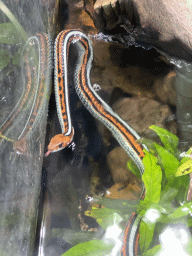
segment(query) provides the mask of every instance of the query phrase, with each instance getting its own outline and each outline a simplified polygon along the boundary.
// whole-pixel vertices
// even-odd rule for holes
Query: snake
[[[47,156],[51,153],[59,151],[67,147],[72,143],[74,136],[74,130],[71,117],[69,98],[69,53],[71,45],[74,45],[77,49],[77,61],[74,70],[74,84],[76,92],[83,105],[91,114],[94,117],[104,124],[111,132],[120,145],[134,162],[137,166],[142,177],[144,170],[144,166],[142,160],[145,155],[144,149],[148,151],[147,145],[138,142],[140,138],[139,134],[118,115],[112,109],[98,94],[96,88],[97,86],[91,84],[90,75],[93,59],[93,50],[91,42],[88,36],[83,33],[81,29],[68,29],[60,32],[56,38],[54,48],[54,86],[57,110],[58,117],[61,128],[61,133],[54,136],[50,141],[47,153],[44,155]],[[142,216],[133,211],[124,229],[121,251],[120,252],[121,256],[137,256],[139,249],[139,229]],[[140,197],[141,201],[145,196],[145,189],[143,189]],[[189,201],[190,195],[190,185],[189,187],[187,201]]]
[[[41,112],[45,103],[48,99],[49,90],[50,84],[50,72],[52,60],[52,45],[50,37],[45,33],[38,33],[34,36],[31,36],[26,42],[23,48],[21,55],[21,67],[24,85],[24,89],[20,98],[18,102],[12,111],[3,123],[0,128],[0,144],[5,140],[13,142],[13,148],[16,153],[21,154],[27,154],[28,146],[28,139],[37,125],[38,121],[40,120]],[[11,139],[5,136],[8,133],[14,129],[14,124],[16,121],[16,119],[26,108],[29,113],[27,120],[19,135],[16,140]],[[29,111],[28,106],[30,103],[31,108]],[[37,46],[37,52],[36,50],[32,47]]]
[[[141,176],[144,172],[144,167],[142,160],[145,154],[143,148],[148,149],[145,145],[138,142],[140,138],[139,134],[113,111],[113,110],[98,94],[90,80],[90,72],[92,67],[93,57],[93,48],[90,39],[79,29],[68,29],[60,32],[56,38],[54,48],[54,86],[58,118],[61,128],[61,133],[52,137],[49,143],[47,153],[45,154],[46,158],[51,153],[59,151],[67,147],[72,143],[74,135],[74,130],[71,117],[69,99],[69,76],[68,63],[70,46],[74,45],[77,49],[78,54],[77,59],[77,63],[74,70],[74,84],[76,92],[83,105],[93,116],[104,124],[111,132],[120,145],[132,159],[139,169]],[[139,225],[141,217],[135,213],[133,213],[130,218],[128,224],[124,233],[124,237],[121,252],[123,256],[137,256],[139,229]]]

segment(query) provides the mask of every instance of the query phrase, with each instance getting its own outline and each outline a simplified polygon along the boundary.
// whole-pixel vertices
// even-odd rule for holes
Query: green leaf
[[[173,187],[166,187],[166,189],[162,191],[161,196],[161,198],[158,205],[159,205],[159,212],[161,212],[163,214],[170,214],[174,211],[172,203],[173,203],[173,201],[176,197],[178,193],[178,189],[177,189]],[[161,216],[163,216],[162,214]]]
[[[161,245],[158,245],[154,246],[154,247],[150,249],[146,252],[143,253],[142,256],[153,256],[157,255],[157,254],[161,249],[162,246]]]
[[[9,52],[8,51],[4,49],[0,49],[0,70],[4,68],[9,64],[10,60]]]
[[[188,217],[187,223],[188,227],[192,227],[192,219],[189,219]]]
[[[192,148],[190,148],[186,153],[184,152],[182,152],[186,154],[184,154],[184,158],[183,156],[180,162],[180,164],[182,164],[186,162],[190,159],[192,151]],[[182,155],[182,154],[181,153],[181,155]]]
[[[13,56],[12,61],[13,65],[20,65],[21,60],[21,56],[20,52],[18,52]]]
[[[176,196],[178,192],[178,189],[170,187],[166,190],[162,191],[161,196],[160,202],[159,202],[160,204],[167,203],[173,201],[173,200]]]
[[[187,161],[178,167],[175,174],[176,177],[181,176],[188,174],[192,172],[192,159],[191,159]]]
[[[178,208],[171,214],[168,216],[170,219],[174,219],[182,217],[187,215],[191,213],[192,211],[192,201],[190,202],[188,202],[184,204]]]
[[[178,169],[179,163],[179,162],[175,156],[174,156],[161,146],[155,143],[154,142],[157,151],[161,160],[161,163],[163,168],[165,172],[166,177],[168,181],[173,179],[174,177],[175,179],[175,174],[177,167]]]
[[[127,166],[130,171],[139,178],[141,178],[141,174],[138,168],[134,162],[133,160],[129,160],[127,163]]]
[[[186,252],[190,255],[192,255],[192,239],[190,239],[189,243],[186,244],[185,247]]]
[[[116,224],[122,220],[122,219],[118,213],[119,212],[117,209],[101,208],[91,207],[93,208],[89,211],[86,211],[85,214],[86,216],[93,217],[102,228],[106,230],[109,226]]]
[[[130,209],[131,213],[134,211],[135,211],[139,204],[139,200],[130,200],[118,199],[103,197],[101,198],[95,199],[95,202],[104,206],[111,209],[117,209],[122,211],[122,212],[126,211]],[[128,212],[127,214],[129,214]]]
[[[12,22],[9,22],[5,23],[1,23],[0,26],[0,42],[6,44],[15,44],[21,42],[21,37],[17,30],[16,31],[15,27]]]
[[[148,224],[143,221],[141,221],[139,231],[140,229],[140,236],[139,241],[141,252],[146,252],[149,247],[153,238],[154,231],[155,225],[155,223],[152,223]]]
[[[161,166],[157,165],[157,158],[155,157],[151,154],[146,151],[145,152],[145,157],[143,158],[143,162],[145,169],[145,171],[142,177],[142,179],[144,183],[146,191],[144,202],[145,201],[157,203],[158,203],[160,199],[161,189],[162,172],[160,167]]]
[[[154,141],[150,139],[141,138],[137,141],[141,144],[146,145],[149,150],[150,153],[156,156],[155,153],[156,155],[156,150],[154,146]]]
[[[159,137],[163,144],[165,148],[166,149],[172,153],[175,154],[178,150],[178,148],[179,138],[175,135],[167,130],[154,125],[153,125],[149,127],[151,129],[156,132],[156,133]]]
[[[112,243],[108,244],[101,240],[90,240],[92,241],[85,242],[77,245],[68,250],[66,253],[62,254],[62,256],[99,256],[109,255],[111,251],[114,246]]]
[[[184,203],[182,202],[186,200],[186,197],[189,185],[189,176],[185,175],[186,176],[176,177],[168,182],[165,187],[163,191],[164,192],[166,192],[170,190],[170,188],[174,188],[178,190],[178,192],[175,198],[179,202]]]
[[[179,180],[180,186],[184,186],[186,189],[189,185],[189,176],[182,176],[175,179]]]
[[[89,241],[93,239],[95,239],[96,235],[97,235],[97,231],[91,231],[93,232],[87,231],[82,232],[80,229],[79,231],[65,228],[53,228],[52,231],[52,238],[59,237],[60,237],[64,240],[69,243],[73,246],[77,245],[77,244]],[[98,238],[99,234],[97,237]]]
[[[186,201],[187,193],[188,193],[189,183],[189,176],[182,176],[178,178],[179,180],[179,184],[180,184],[179,188],[179,192],[176,197],[177,201],[180,203],[182,203]],[[187,182],[185,182],[186,185],[184,186],[183,187],[181,178],[186,178]]]
[[[192,148],[191,148],[186,152],[184,152],[180,154],[180,158],[181,156],[182,158],[180,162],[182,164],[188,161],[191,157],[192,152]]]

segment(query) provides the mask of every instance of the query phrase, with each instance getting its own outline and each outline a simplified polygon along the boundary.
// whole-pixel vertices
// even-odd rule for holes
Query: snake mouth
[[[49,149],[44,156],[45,157],[49,156],[49,155],[51,152]]]

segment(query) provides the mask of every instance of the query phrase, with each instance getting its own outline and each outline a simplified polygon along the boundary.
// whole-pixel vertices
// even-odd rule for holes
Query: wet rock
[[[172,71],[169,73],[164,77],[162,77],[158,79],[154,82],[153,88],[156,95],[160,100],[161,102],[175,106],[176,104],[176,91],[174,83],[175,83],[175,79],[176,75],[175,71]]]
[[[153,98],[156,96],[155,95],[152,91],[152,86],[155,81],[155,77],[154,77],[149,74],[144,70],[143,70],[138,67],[131,66],[127,68],[123,68],[115,66],[110,66],[104,70],[102,74],[103,78],[103,84],[108,85],[108,87],[116,88],[120,88],[123,92],[136,96],[141,95],[145,96],[149,98]]]
[[[155,100],[146,98],[147,97],[133,97],[131,98],[125,98],[121,99],[115,103],[114,102],[113,108],[115,112],[133,128],[136,132],[144,137],[146,137],[150,138],[153,134],[149,128],[150,125],[156,125],[165,128],[164,125],[164,120],[169,117],[172,113],[169,107],[170,106],[164,105]],[[174,124],[172,129],[170,127],[171,131],[174,130],[175,126]]]
[[[113,65],[113,62],[109,47],[110,47],[110,44],[105,42],[101,42],[93,41],[92,43],[94,51],[93,50],[94,56],[94,66],[100,67],[101,68],[105,68],[110,66]]]
[[[124,186],[127,186],[127,184],[135,184],[136,186],[140,186],[141,184],[141,183],[137,177],[130,171],[128,170],[127,163],[130,159],[128,155],[125,151],[125,150],[120,147],[115,147],[107,156],[107,162],[109,166],[112,176],[114,183],[116,183],[120,182],[124,184]]]

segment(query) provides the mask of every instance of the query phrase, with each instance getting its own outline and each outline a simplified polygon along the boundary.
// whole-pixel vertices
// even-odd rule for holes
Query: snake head
[[[58,134],[53,137],[50,142],[48,146],[48,150],[46,154],[44,155],[47,156],[50,154],[50,153],[59,151],[63,149],[68,146],[71,142],[73,138],[73,133],[70,133],[72,134],[66,136],[65,134]]]
[[[24,137],[16,141],[15,142],[13,145],[13,150],[19,155],[27,155],[28,153],[28,142],[26,138]]]

